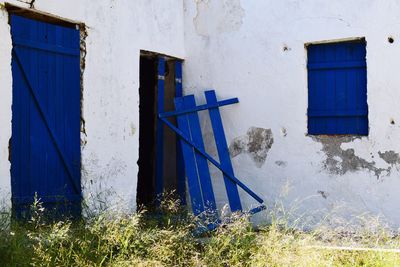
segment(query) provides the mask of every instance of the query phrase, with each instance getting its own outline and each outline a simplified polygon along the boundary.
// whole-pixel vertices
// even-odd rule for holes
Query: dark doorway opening
[[[138,163],[139,169],[138,176],[137,199],[137,203],[138,207],[151,205],[154,199],[154,188],[155,142],[156,120],[156,96],[157,74],[157,57],[152,57],[140,56],[140,80],[139,95],[140,99],[139,108],[139,159]]]
[[[156,203],[156,187],[155,182],[156,157],[157,149],[156,145],[157,117],[158,113],[157,106],[158,63],[159,55],[154,53],[142,52],[140,59],[140,80],[139,95],[140,99],[139,108],[139,158],[138,163],[139,169],[138,176],[137,199],[137,205],[139,209],[144,206],[147,208],[154,208]],[[163,125],[164,130],[163,139],[163,191],[168,193],[177,191],[177,185],[176,140],[176,136],[167,126]],[[165,66],[164,89],[164,107],[166,111],[174,109],[175,83],[175,58],[167,58]],[[175,120],[171,120],[175,125]]]

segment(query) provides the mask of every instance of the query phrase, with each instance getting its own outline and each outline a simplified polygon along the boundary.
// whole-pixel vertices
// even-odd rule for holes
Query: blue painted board
[[[207,104],[199,105],[195,107],[178,111],[177,110],[173,111],[164,112],[159,114],[159,118],[165,118],[175,116],[182,114],[192,113],[193,112],[205,110],[212,108],[222,107],[222,106],[234,104],[239,103],[239,102],[238,98],[230,98],[232,99],[227,99],[216,102],[218,103],[212,104]]]
[[[178,135],[180,136],[181,141],[186,143],[192,147],[197,151],[211,163],[221,171],[227,179],[229,179],[234,183],[238,185],[241,188],[259,203],[264,203],[263,199],[255,193],[237,178],[230,172],[226,171],[217,160],[216,160],[202,149],[197,146],[192,142],[190,137],[179,129],[166,119],[165,118],[161,118],[162,121],[172,130]]]
[[[182,152],[181,145],[179,141],[179,137],[177,135],[176,137],[176,149],[177,153],[176,157],[177,179],[177,192],[180,199],[182,205],[186,205],[186,191],[185,172]],[[177,60],[175,63],[175,97],[182,97],[183,95],[182,80],[182,62]]]
[[[202,194],[204,206],[206,212],[211,215],[216,213],[216,205],[210,173],[208,163],[206,158],[201,155],[198,151],[194,150],[197,167]],[[197,112],[187,114],[188,119],[190,128],[190,135],[192,140],[195,145],[203,150],[205,150],[202,133],[201,131],[199,117]],[[194,95],[189,95],[184,97],[183,96],[184,108],[187,109],[192,108],[196,106]]]
[[[11,168],[12,200],[14,212],[17,217],[25,218],[29,217],[29,206],[33,201],[35,194],[40,198],[46,209],[60,215],[79,216],[81,208],[81,188],[80,125],[80,30],[32,20],[15,15],[11,15],[11,31],[13,44],[12,63],[13,90],[11,155]]]
[[[213,130],[219,158],[222,168],[232,176],[234,176],[234,173],[230,157],[228,146],[226,140],[219,108],[210,108],[209,113]],[[224,174],[224,179],[225,185],[227,192],[229,204],[232,212],[242,211],[242,206],[240,200],[238,189],[237,185],[228,177]],[[210,90],[205,92],[206,100],[208,104],[216,104],[218,101],[214,90]]]
[[[329,44],[317,44],[308,46],[308,134],[343,134],[368,135],[368,116],[367,93],[366,66],[366,45],[364,40],[359,41],[345,42]]]
[[[164,126],[161,120],[157,117],[156,138],[156,159],[155,182],[155,192],[157,201],[159,205],[161,195],[163,192],[163,185],[164,187],[163,178],[163,166],[164,162],[163,158],[164,148],[163,143],[164,137]],[[164,98],[165,94],[164,90],[165,82],[165,69],[166,63],[164,57],[159,57],[158,62],[158,72],[157,95],[157,113],[161,113],[164,112]]]
[[[180,142],[182,150],[184,161],[186,174],[188,181],[188,188],[193,212],[196,216],[204,212],[204,208],[203,197],[201,190],[201,186],[199,181],[197,165],[193,147],[183,140],[181,138]],[[177,116],[178,127],[182,133],[186,136],[190,137],[190,126],[187,114],[185,114]],[[182,97],[174,99],[176,110],[184,109],[184,101]]]

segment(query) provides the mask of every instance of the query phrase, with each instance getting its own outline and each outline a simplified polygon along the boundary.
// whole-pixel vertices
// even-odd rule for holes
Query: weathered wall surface
[[[82,145],[82,182],[84,195],[93,209],[102,205],[134,208],[136,203],[139,116],[139,53],[141,49],[152,51],[178,57],[183,57],[183,5],[181,1],[169,0],[148,1],[144,0],[133,1],[129,0],[93,0],[65,0],[61,1],[43,0],[35,0],[34,8],[54,15],[84,23],[87,27],[85,66],[83,80],[83,117],[85,121],[85,133],[81,133]],[[0,193],[6,204],[10,205],[10,164],[8,160],[8,142],[11,135],[11,112],[12,92],[11,61],[11,39],[7,13],[3,8],[0,12],[0,126]],[[7,1],[22,7],[29,7],[28,1]]]
[[[149,50],[183,58],[185,47],[184,82],[185,94],[196,93],[198,103],[205,102],[202,93],[206,88],[215,88],[220,98],[240,97],[240,104],[223,108],[222,115],[236,175],[272,205],[282,202],[287,208],[316,215],[338,212],[348,217],[365,212],[384,216],[393,226],[400,227],[400,141],[400,110],[398,104],[400,97],[400,33],[400,3],[396,0],[343,0],[327,3],[321,0],[248,1],[240,0],[183,0],[132,1],[128,0],[98,0],[95,4],[90,0],[35,0],[33,5],[35,9],[84,23],[87,27],[85,67],[83,78],[83,117],[85,121],[85,131],[82,135],[82,179],[84,196],[94,210],[104,203],[108,206],[116,204],[134,209],[136,194],[138,149],[139,49]],[[307,80],[305,43],[344,39],[364,36],[367,42],[367,65],[369,120],[370,133],[368,137],[307,137]],[[10,204],[10,164],[8,160],[8,143],[11,133],[12,78],[11,73],[11,40],[7,11],[0,9],[0,193],[5,204]],[[217,201],[221,204],[226,202],[225,191],[218,172],[213,170]],[[209,122],[202,116],[203,132],[210,153],[216,156]],[[30,1],[9,0],[14,4],[29,8]],[[241,191],[245,206],[256,204]],[[394,43],[388,43],[388,37],[393,37]]]
[[[205,102],[201,92],[207,88],[215,88],[220,98],[239,97],[240,104],[223,108],[222,114],[236,174],[271,205],[282,202],[287,208],[318,215],[338,212],[347,217],[365,212],[383,216],[396,227],[400,226],[400,141],[400,108],[398,104],[400,97],[400,34],[400,2],[393,0],[344,0],[329,2],[318,0],[251,1],[237,0],[185,0],[185,11],[184,15],[186,58],[184,72],[185,94],[196,93],[198,102]],[[307,57],[305,43],[349,38],[365,37],[367,44],[367,67],[369,118],[369,137],[317,137],[307,136]],[[219,203],[224,203],[224,189],[218,181],[218,175],[214,174]],[[206,136],[210,137],[209,123],[205,122],[203,128]],[[247,207],[255,204],[243,194]],[[211,140],[207,148],[215,154]],[[394,43],[388,43],[388,37],[393,37]]]

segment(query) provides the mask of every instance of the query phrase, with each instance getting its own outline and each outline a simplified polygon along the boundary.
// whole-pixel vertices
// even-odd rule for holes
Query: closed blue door
[[[13,92],[12,117],[11,166],[12,194],[12,202],[14,211],[17,217],[25,217],[29,215],[29,207],[32,203],[36,194],[48,211],[75,216],[80,214],[81,188],[80,165],[80,33],[77,29],[47,23],[12,15],[11,20],[11,29],[13,46],[12,59]]]
[[[368,116],[367,93],[367,75],[366,52],[366,44],[364,40],[359,41],[345,42],[326,44],[317,44],[308,46],[308,134],[324,134],[333,135],[340,134],[363,135],[368,135]]]

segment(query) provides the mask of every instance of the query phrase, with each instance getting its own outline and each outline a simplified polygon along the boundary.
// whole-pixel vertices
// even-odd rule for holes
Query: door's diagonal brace
[[[227,177],[234,182],[257,201],[261,204],[265,201],[244,184],[238,179],[234,176],[224,170],[220,164],[206,152],[202,149],[200,148],[194,143],[182,132],[170,122],[166,119],[164,118],[160,118],[168,127],[181,137],[184,141],[190,145],[209,161],[221,171]]]
[[[18,49],[13,47],[13,53],[23,76],[28,86],[30,92],[41,116],[54,144],[64,166],[72,183],[75,192],[80,194],[80,185],[76,184],[73,173],[72,168],[69,164],[63,151],[60,146],[60,143],[56,135],[49,125],[48,121],[49,121],[47,116],[43,109],[43,106],[39,99],[33,86],[21,61],[21,57],[19,57]]]

